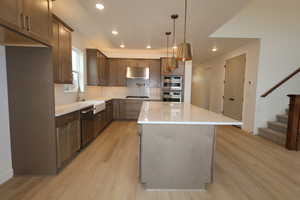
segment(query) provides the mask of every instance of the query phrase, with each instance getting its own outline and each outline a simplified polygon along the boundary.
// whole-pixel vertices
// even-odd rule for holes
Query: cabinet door
[[[127,81],[126,76],[126,71],[127,65],[123,63],[121,62],[123,61],[119,61],[118,70],[118,86],[126,86],[127,84],[126,79]]]
[[[118,60],[112,59],[111,59],[109,63],[109,85],[112,86],[118,86]]]
[[[105,84],[105,56],[100,53],[99,58],[98,64],[99,78],[99,85],[104,86]]]
[[[65,161],[69,159],[71,154],[70,147],[69,131],[69,127],[68,124],[66,124],[62,126],[56,128],[56,132],[57,136],[56,135],[57,141],[57,167],[60,168],[63,164]]]
[[[141,108],[143,101],[141,100],[124,100],[125,102],[125,118],[129,120],[134,120],[138,119],[138,118]]]
[[[36,38],[40,39],[44,41],[49,42],[51,35],[51,17],[50,4],[49,0],[23,0],[23,8],[27,23],[27,30],[29,34]]]
[[[89,52],[91,51],[87,50],[87,84],[91,86],[98,86],[99,81],[98,66],[98,61],[99,53],[93,52]]]
[[[109,63],[109,85],[112,86],[126,86],[126,63],[119,59],[110,59]]]
[[[125,100],[120,100],[119,103],[119,119],[122,119],[120,120],[125,119],[126,119],[126,104]]]
[[[20,8],[21,2],[20,0],[1,0],[0,3],[0,24],[7,26],[14,29],[19,29],[21,24],[22,23],[24,22],[22,17],[23,17],[22,13]]]
[[[55,20],[53,20],[52,23],[52,32],[53,30],[52,37],[52,50],[53,62],[54,80],[55,83],[61,83],[62,81],[61,74],[61,70],[59,60],[59,22]]]
[[[61,71],[61,78],[64,83],[72,84],[73,83],[72,70],[72,34],[70,30],[61,24],[59,26],[59,59]]]
[[[119,100],[115,99],[114,101],[113,99],[113,119],[117,119],[115,120],[119,119],[119,107],[120,103],[119,105]]]
[[[150,68],[150,87],[153,88],[160,88],[161,86],[161,65],[160,60],[149,60],[149,63],[148,61]]]
[[[80,123],[79,119],[68,124],[68,131],[70,142],[70,150],[71,156],[75,153],[80,150],[81,141],[80,128]]]
[[[104,73],[105,81],[105,86],[108,86],[109,84],[109,61],[107,57],[104,58],[105,62],[105,75]]]

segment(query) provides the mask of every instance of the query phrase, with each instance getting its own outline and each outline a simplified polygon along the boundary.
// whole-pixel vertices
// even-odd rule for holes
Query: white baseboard
[[[3,172],[3,170],[0,174],[0,184],[2,184],[7,181],[11,178],[13,177],[13,169],[10,169],[10,170]]]

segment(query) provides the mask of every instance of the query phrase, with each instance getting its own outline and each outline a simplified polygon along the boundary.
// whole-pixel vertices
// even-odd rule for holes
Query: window
[[[83,52],[80,50],[76,48],[72,48],[72,68],[73,80],[73,84],[66,84],[64,87],[64,91],[67,92],[77,92],[79,89],[81,93],[82,92],[84,91],[84,80],[83,59]]]

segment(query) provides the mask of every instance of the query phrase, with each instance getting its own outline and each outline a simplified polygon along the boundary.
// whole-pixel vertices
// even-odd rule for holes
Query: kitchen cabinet
[[[106,102],[106,125],[110,124],[113,120],[113,102],[114,101],[110,100]]]
[[[51,12],[52,2],[49,0],[1,0],[0,5],[0,24],[22,34],[49,46],[51,45],[50,39],[51,37]]]
[[[97,137],[105,127],[111,123],[113,119],[113,101],[111,100],[106,102],[106,106],[105,110],[102,111],[98,113],[94,116],[94,137]]]
[[[116,99],[113,99],[113,119],[115,120],[119,120],[120,118],[120,100]]]
[[[59,117],[56,118],[56,129],[57,151],[57,168],[61,168],[64,164],[67,161],[72,158],[72,157],[76,152],[80,150],[81,141],[80,126],[80,115],[79,111],[74,113],[69,114]]]
[[[34,38],[35,38],[46,41],[50,41],[51,35],[51,23],[50,0],[23,0],[23,13],[25,16],[25,20],[27,24],[27,32]]]
[[[112,86],[126,86],[127,84],[126,74],[126,70],[128,66],[135,67],[149,67],[150,74],[149,75],[150,80],[149,81],[149,87],[153,88],[157,88],[161,87],[161,69],[160,60],[156,59],[128,59],[113,58],[109,59],[109,71],[110,69],[109,78],[109,85]]]
[[[14,30],[18,30],[21,28],[20,26],[22,22],[21,21],[21,15],[20,8],[21,4],[20,0],[1,0],[0,5],[0,24],[7,26],[14,29]]]
[[[105,86],[107,83],[107,72],[108,74],[107,65],[107,60],[106,56],[97,49],[87,49],[87,84],[93,86]]]
[[[142,104],[144,100],[134,99],[116,99],[114,100],[113,101],[113,118],[117,120],[137,120],[141,109]]]
[[[53,15],[52,26],[53,37],[52,38],[52,44],[53,58],[54,78],[54,82],[60,84],[72,84],[73,82],[72,71],[72,33],[73,29],[67,25],[55,15]]]
[[[168,59],[166,58],[161,58],[161,75],[177,75],[184,76],[184,71],[185,67],[184,66],[184,62],[180,61],[177,64],[177,68],[175,69],[169,69],[167,63],[168,63]],[[171,62],[169,57],[169,63]]]
[[[150,88],[160,88],[161,86],[161,64],[160,60],[149,60],[150,72],[149,77],[150,75]]]
[[[106,110],[102,111],[94,115],[94,137],[96,138],[101,132],[105,127],[106,125],[106,111],[104,111]]]
[[[125,103],[124,104],[125,108],[123,108],[125,112],[125,119],[128,120],[137,120],[142,106],[143,100],[133,100],[127,99],[129,100],[124,100]]]
[[[109,86],[126,86],[126,63],[122,62],[122,59],[109,59]]]

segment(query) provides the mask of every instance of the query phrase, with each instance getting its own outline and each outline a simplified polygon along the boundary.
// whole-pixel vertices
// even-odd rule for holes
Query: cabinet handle
[[[31,20],[31,16],[26,16],[27,26],[27,31],[31,31],[31,25],[32,21]]]
[[[22,12],[20,16],[21,18],[21,28],[24,29],[26,28],[26,19],[23,13]]]

